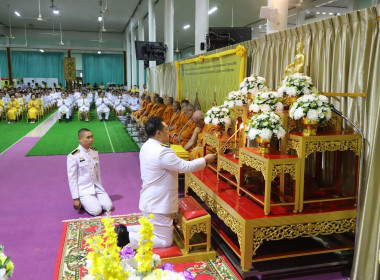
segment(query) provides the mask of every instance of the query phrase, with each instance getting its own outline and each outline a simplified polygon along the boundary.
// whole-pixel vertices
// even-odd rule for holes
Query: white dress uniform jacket
[[[73,200],[83,196],[92,194],[96,194],[95,188],[96,187],[105,192],[104,188],[102,187],[102,183],[100,175],[99,159],[97,150],[93,148],[85,149],[80,145],[72,153],[68,155],[67,160],[67,169],[68,179],[71,193]]]
[[[84,112],[89,112],[90,103],[88,99],[86,98],[81,98],[77,100],[78,110],[81,112],[86,111]]]
[[[140,151],[140,166],[142,182],[142,189],[140,193],[139,209],[143,212],[166,214],[178,212],[178,172],[194,172],[202,169],[206,166],[206,162],[204,158],[200,158],[192,161],[186,161],[179,158],[172,149],[162,146],[160,142],[154,139],[150,138],[142,147]]]

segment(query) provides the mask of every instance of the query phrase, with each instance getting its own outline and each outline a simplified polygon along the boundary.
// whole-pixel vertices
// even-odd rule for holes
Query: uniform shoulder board
[[[74,155],[78,153],[79,151],[79,149],[75,149],[72,153],[71,151],[71,155]]]
[[[95,151],[96,151],[98,150],[93,147],[91,147],[89,148]]]
[[[161,144],[161,146],[168,148],[169,148],[169,145],[165,144]]]

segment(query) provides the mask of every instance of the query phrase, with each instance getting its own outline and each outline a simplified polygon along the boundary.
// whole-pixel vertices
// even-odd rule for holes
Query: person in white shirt
[[[119,93],[115,101],[114,102],[114,107],[116,111],[118,116],[123,116],[125,112],[126,102],[123,100],[122,95],[123,94]]]
[[[144,214],[153,214],[154,218],[151,221],[154,227],[153,248],[164,248],[172,246],[173,240],[173,214],[178,212],[178,172],[194,172],[205,168],[207,164],[212,163],[216,158],[216,154],[210,154],[198,159],[191,161],[186,161],[179,158],[172,149],[168,148],[165,144],[169,143],[169,131],[167,126],[163,121],[161,117],[150,117],[145,124],[145,129],[149,139],[142,147],[139,154],[142,184],[142,188],[140,193],[139,208]],[[138,233],[139,226],[131,226],[127,227],[131,247],[137,250],[140,237]]]
[[[90,130],[83,128],[78,131],[78,137],[80,144],[75,150],[68,155],[67,160],[67,171],[68,179],[71,195],[73,200],[74,208],[80,210],[82,205],[88,213],[94,216],[98,215],[103,211],[110,211],[113,207],[112,201],[106,192],[102,184],[100,173],[99,158],[97,150],[92,147],[93,141],[93,135]]]
[[[66,118],[66,122],[68,122],[70,117],[70,112],[71,104],[69,100],[67,99],[66,98],[66,94],[64,93],[61,94],[61,99],[59,99],[57,104],[58,108],[58,116],[60,124],[62,122],[61,118],[63,113],[65,114]]]
[[[96,103],[97,109],[97,113],[99,117],[99,121],[103,121],[102,113],[105,113],[105,120],[108,121],[110,110],[107,106],[111,105],[110,100],[109,102],[108,98],[104,97],[104,93],[102,92],[100,93],[99,94],[99,98],[97,98]]]
[[[80,115],[80,119],[84,118],[86,123],[87,122],[89,121],[88,115],[89,117],[89,112],[90,104],[89,100],[86,98],[86,94],[84,93],[82,93],[81,98],[80,97],[77,101],[78,111]]]

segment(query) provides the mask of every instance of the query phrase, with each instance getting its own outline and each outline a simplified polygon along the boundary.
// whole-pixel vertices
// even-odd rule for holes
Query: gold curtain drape
[[[277,88],[285,67],[292,62],[296,52],[296,44],[302,37],[305,47],[305,71],[312,79],[317,88],[322,92],[363,92],[367,93],[367,98],[330,98],[333,105],[363,130],[365,137],[365,146],[363,176],[360,193],[361,199],[358,211],[360,215],[356,243],[354,262],[352,273],[352,279],[357,280],[380,279],[379,275],[380,215],[380,174],[379,170],[380,162],[380,150],[374,148],[380,146],[380,37],[379,33],[380,23],[380,6],[378,5],[367,9],[356,11],[336,17],[285,30],[280,32],[263,36],[254,40],[241,43],[247,50],[247,74],[256,74],[267,78],[269,88]],[[234,45],[204,54],[205,55],[236,48]],[[157,81],[163,81],[164,76],[156,72]],[[173,83],[173,92],[171,96],[175,96],[175,83]],[[176,74],[174,70],[170,79],[172,81]]]

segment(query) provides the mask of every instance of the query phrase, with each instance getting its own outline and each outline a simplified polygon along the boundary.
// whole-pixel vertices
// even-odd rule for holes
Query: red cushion
[[[187,197],[180,198],[179,201],[179,210],[186,219],[186,220],[190,220],[195,218],[204,216],[208,214],[195,199],[191,196],[185,196]]]
[[[161,259],[164,258],[168,258],[173,257],[182,256],[181,250],[179,248],[175,243],[172,247],[164,248],[156,248],[152,250],[154,254],[155,254],[159,255]]]

